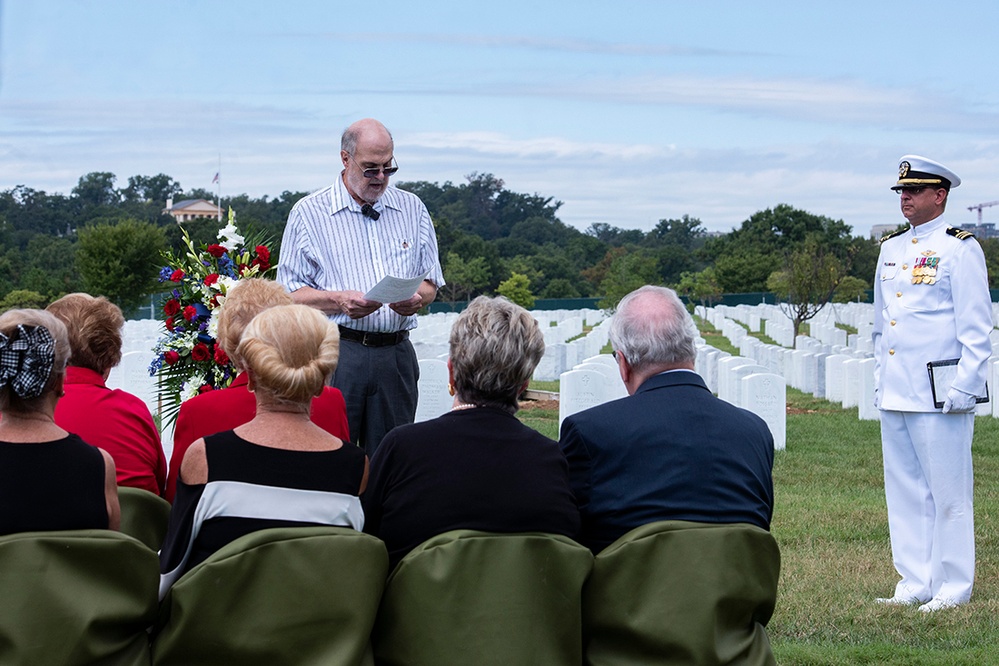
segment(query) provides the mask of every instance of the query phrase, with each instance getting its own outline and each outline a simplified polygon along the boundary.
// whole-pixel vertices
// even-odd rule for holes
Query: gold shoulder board
[[[961,240],[965,240],[970,238],[974,238],[974,234],[968,231],[967,231],[952,227],[948,227],[946,233],[955,237]]]
[[[907,226],[906,228],[902,228],[884,236],[880,239],[879,243],[882,243],[889,239],[902,234],[909,230]]]

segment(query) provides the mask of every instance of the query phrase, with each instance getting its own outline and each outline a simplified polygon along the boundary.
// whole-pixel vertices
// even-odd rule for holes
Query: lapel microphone
[[[364,203],[361,208],[362,215],[376,221],[380,218],[380,213],[369,203]]]

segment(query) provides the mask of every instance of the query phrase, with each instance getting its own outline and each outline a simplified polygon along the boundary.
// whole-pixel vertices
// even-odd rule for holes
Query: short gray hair
[[[502,297],[479,296],[471,302],[454,323],[450,335],[450,359],[452,366],[455,391],[460,400],[474,404],[496,406],[515,413],[518,407],[517,399],[523,386],[531,377],[545,350],[544,337],[536,320],[523,308]]]
[[[692,363],[696,358],[695,339],[698,332],[692,318],[675,291],[665,287],[646,285],[626,295],[620,302],[611,323],[609,335],[613,348],[623,354],[634,371],[640,372],[651,367]]]

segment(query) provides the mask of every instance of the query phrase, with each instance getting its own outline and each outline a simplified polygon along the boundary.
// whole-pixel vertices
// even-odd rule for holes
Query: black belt
[[[389,333],[365,332],[360,331],[340,325],[338,326],[341,339],[360,343],[365,346],[372,347],[382,347],[395,345],[409,339],[409,331],[405,330]]]

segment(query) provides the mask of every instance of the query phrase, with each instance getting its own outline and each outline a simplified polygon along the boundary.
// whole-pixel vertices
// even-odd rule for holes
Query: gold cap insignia
[[[899,179],[905,178],[909,171],[911,167],[910,163],[907,161],[902,161],[899,166]]]

